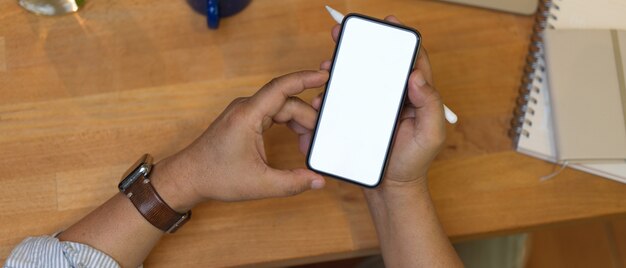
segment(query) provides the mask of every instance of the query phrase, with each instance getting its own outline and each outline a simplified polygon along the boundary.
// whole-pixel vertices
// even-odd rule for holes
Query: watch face
[[[152,158],[147,154],[145,154],[126,171],[123,176],[121,181],[118,186],[119,190],[123,192],[131,185],[142,175],[147,176],[150,170],[151,166]]]

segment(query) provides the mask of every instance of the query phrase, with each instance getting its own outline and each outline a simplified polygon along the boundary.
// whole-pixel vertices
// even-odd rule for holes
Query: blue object
[[[209,28],[214,29],[218,28],[220,19],[234,15],[247,7],[251,0],[186,0],[187,2],[193,10],[199,13],[207,16],[207,23]]]
[[[207,0],[206,12],[207,16],[207,21],[209,28],[216,29],[218,28],[219,24],[220,15],[219,8],[219,0]]]

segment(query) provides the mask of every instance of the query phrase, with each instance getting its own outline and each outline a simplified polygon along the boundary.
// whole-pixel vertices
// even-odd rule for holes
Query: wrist
[[[417,203],[425,203],[432,202],[428,188],[427,178],[425,177],[409,181],[399,181],[391,179],[386,179],[381,186],[375,189],[368,189],[364,190],[364,195],[371,207],[376,207],[381,209],[390,210],[402,209],[406,206],[411,206]]]
[[[150,176],[150,178],[155,189],[161,197],[171,208],[180,213],[184,213],[192,209],[196,205],[202,201],[191,185],[187,180],[188,179],[181,166],[168,158],[159,162],[153,166]]]
[[[400,181],[389,178],[385,178],[381,186],[377,188],[373,189],[369,189],[365,191],[367,195],[375,195],[383,197],[387,197],[391,198],[396,196],[400,197],[402,196],[428,193],[428,184],[426,176],[409,181]]]

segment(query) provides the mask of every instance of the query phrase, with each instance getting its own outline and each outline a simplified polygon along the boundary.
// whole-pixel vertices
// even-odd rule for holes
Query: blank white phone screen
[[[344,26],[335,56],[331,75],[326,89],[326,93],[308,159],[308,165],[313,170],[371,187],[378,184],[382,176],[397,117],[402,104],[405,88],[419,44],[419,36],[416,32],[356,16],[349,16],[344,22]]]

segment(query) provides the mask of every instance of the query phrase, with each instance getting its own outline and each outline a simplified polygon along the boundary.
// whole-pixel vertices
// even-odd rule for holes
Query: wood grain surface
[[[507,133],[524,64],[533,18],[433,1],[399,0],[294,0],[284,1],[254,0],[242,13],[222,20],[219,30],[208,30],[204,16],[193,12],[186,1],[112,0],[89,0],[79,13],[60,17],[40,17],[24,11],[13,1],[0,1],[0,260],[4,260],[12,248],[27,236],[49,234],[64,229],[114,194],[121,175],[142,153],[150,152],[159,160],[179,150],[200,134],[234,97],[250,95],[275,76],[302,69],[317,69],[320,62],[330,57],[334,47],[329,31],[334,24],[322,6],[329,4],[338,10],[364,13],[380,18],[392,13],[421,32],[433,66],[436,85],[445,103],[460,116],[458,125],[448,125],[446,145],[430,171],[430,186],[436,207],[446,232],[454,241],[527,230],[567,222],[626,214],[626,185],[569,169],[550,181],[540,182],[538,178],[555,170],[556,166],[515,152]],[[359,187],[330,180],[326,188],[289,198],[236,203],[209,202],[194,209],[194,219],[177,233],[165,237],[146,261],[146,267],[278,266],[372,254],[377,251],[377,238]],[[276,126],[266,135],[268,155],[272,164],[281,168],[304,167],[304,157],[298,152],[296,137],[283,126]],[[322,90],[316,89],[301,96],[308,101]]]

